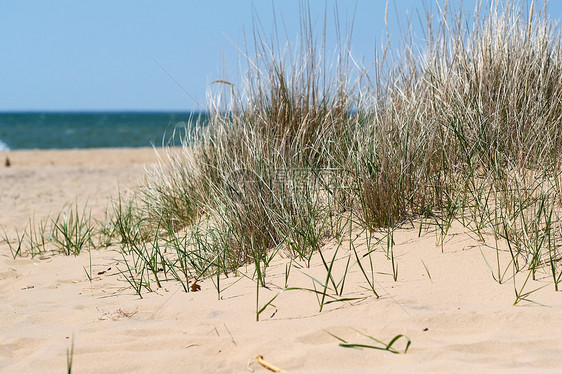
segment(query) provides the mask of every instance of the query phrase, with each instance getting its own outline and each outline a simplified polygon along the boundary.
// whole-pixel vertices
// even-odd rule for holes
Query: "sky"
[[[206,94],[214,80],[227,79],[235,83],[239,78],[238,59],[246,36],[251,35],[254,21],[258,20],[265,33],[272,33],[275,13],[279,25],[285,29],[290,40],[296,40],[299,30],[299,8],[304,2],[295,0],[82,0],[0,0],[0,111],[101,111],[105,110],[160,111],[172,110],[189,111],[205,110]],[[321,32],[326,15],[329,36],[334,33],[335,12],[344,30],[353,21],[351,48],[355,59],[371,61],[376,48],[382,46],[385,34],[385,0],[311,0],[309,4],[312,21],[316,30]],[[391,39],[395,44],[409,21],[418,26],[418,18],[428,8],[437,9],[436,0],[389,0],[389,18]],[[472,12],[477,0],[451,0],[450,6]],[[549,5],[549,15],[557,21],[562,17],[562,1],[554,0]],[[421,28],[415,28],[416,35],[422,40]]]

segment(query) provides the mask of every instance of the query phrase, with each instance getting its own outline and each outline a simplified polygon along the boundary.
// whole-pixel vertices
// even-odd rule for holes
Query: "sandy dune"
[[[534,303],[524,301],[513,307],[516,287],[521,287],[527,274],[522,273],[500,285],[494,280],[484,257],[495,267],[495,252],[457,225],[442,246],[436,244],[436,234],[428,230],[419,239],[417,228],[405,227],[395,233],[395,259],[398,265],[398,281],[393,281],[391,264],[380,245],[373,257],[378,298],[374,296],[352,255],[344,293],[353,300],[328,304],[319,313],[319,301],[314,293],[302,291],[284,291],[256,322],[256,284],[241,274],[252,274],[252,267],[241,269],[240,275],[222,279],[223,291],[219,301],[212,280],[201,282],[201,292],[184,293],[178,284],[171,282],[140,300],[117,273],[121,267],[116,251],[94,251],[75,257],[58,256],[42,259],[20,258],[12,260],[6,243],[0,246],[0,373],[48,372],[59,373],[66,370],[66,354],[74,338],[73,373],[264,373],[269,371],[255,361],[259,354],[270,363],[291,373],[452,372],[553,372],[562,372],[562,300],[546,271],[527,283],[525,290],[530,291],[544,287],[528,296]],[[25,151],[9,153],[11,167],[0,167],[0,223],[9,235],[23,228],[31,215],[42,220],[70,201],[87,202],[101,220],[111,196],[116,197],[118,188],[131,188],[142,178],[144,167],[155,161],[154,151],[149,149],[64,151]],[[353,343],[373,344],[358,331],[388,342],[398,334],[408,335],[412,342],[407,354],[394,354],[380,350],[342,348],[330,333]],[[314,256],[310,268],[298,263],[291,264],[288,287],[313,288],[312,277],[324,280],[326,273],[319,256]],[[288,259],[277,258],[267,272],[268,289],[260,289],[259,306],[263,305],[284,287]],[[339,282],[351,253],[348,242],[344,242],[335,255],[334,275]],[[334,256],[335,246],[333,242],[324,249],[326,258]],[[398,340],[396,348],[403,349],[405,340]],[[361,254],[366,253],[366,245],[358,247]]]

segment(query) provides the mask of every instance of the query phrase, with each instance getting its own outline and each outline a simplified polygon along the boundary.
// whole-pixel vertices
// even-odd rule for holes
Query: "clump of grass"
[[[332,62],[325,57],[326,26],[317,40],[308,9],[303,6],[301,35],[297,44],[280,44],[275,36],[269,41],[264,30],[256,28],[252,37],[254,45],[244,44],[247,69],[240,83],[218,80],[211,100],[208,126],[197,126],[184,140],[182,151],[170,153],[168,166],[154,170],[137,200],[136,222],[157,231],[163,227],[173,228],[159,239],[174,238],[178,231],[195,234],[189,244],[170,241],[171,247],[182,247],[170,268],[180,267],[185,279],[192,256],[209,277],[227,274],[245,263],[254,263],[258,289],[266,285],[266,271],[273,256],[280,251],[307,264],[327,240],[364,229],[367,237],[382,227],[388,232],[385,252],[392,265],[393,280],[398,281],[398,265],[393,251],[392,230],[406,220],[416,219],[438,228],[438,242],[444,252],[444,239],[455,219],[474,230],[483,241],[485,231],[506,243],[512,256],[507,265],[497,264],[497,277],[501,283],[508,269],[537,271],[540,266],[549,265],[556,285],[560,279],[558,247],[561,226],[556,209],[561,193],[553,174],[559,171],[561,136],[558,123],[562,115],[562,80],[562,49],[560,37],[544,10],[536,10],[533,2],[528,12],[513,1],[502,4],[494,2],[488,11],[477,9],[472,24],[462,12],[449,11],[427,15],[427,43],[418,54],[412,46],[398,55],[387,45],[369,70],[353,63],[346,42],[341,41]],[[317,282],[326,292],[333,279],[329,262],[325,260],[328,279]],[[357,252],[355,258],[376,296],[375,285],[366,270]],[[339,172],[328,178],[318,177],[326,170]],[[124,242],[143,240],[135,235]],[[337,295],[339,286],[331,284]]]
[[[267,269],[278,253],[309,266],[314,253],[319,253],[327,278],[312,281],[321,308],[329,297],[342,301],[346,275],[350,266],[358,266],[373,295],[377,296],[370,244],[366,255],[357,253],[355,233],[364,232],[368,244],[379,229],[387,234],[380,243],[392,267],[392,278],[398,282],[398,264],[394,253],[393,230],[407,221],[420,220],[420,234],[424,225],[436,227],[437,243],[445,252],[445,238],[456,219],[474,232],[482,242],[492,234],[497,262],[487,261],[495,279],[503,283],[508,274],[528,271],[534,280],[537,271],[549,267],[556,290],[561,279],[559,245],[562,233],[560,176],[562,100],[562,39],[544,9],[524,8],[519,3],[494,1],[488,10],[477,9],[472,19],[446,6],[438,14],[427,14],[426,45],[416,50],[413,44],[396,54],[389,42],[369,67],[360,66],[351,56],[348,39],[341,39],[331,61],[326,50],[326,24],[317,36],[309,10],[303,6],[300,39],[295,43],[280,43],[276,33],[269,40],[265,31],[257,27],[242,48],[247,65],[240,83],[222,79],[214,83],[206,125],[195,121],[194,128],[183,137],[181,149],[170,150],[159,166],[147,175],[145,186],[129,201],[120,201],[115,205],[114,232],[121,247],[126,268],[122,273],[139,295],[172,280],[179,281],[187,292],[201,277],[213,278],[220,299],[220,277],[252,263],[257,290],[256,317],[272,302],[260,307],[260,289],[267,286]],[[55,220],[59,245],[73,254],[91,242],[87,221],[75,214]],[[332,259],[323,257],[322,245],[335,238],[341,246],[344,235],[350,241],[345,274],[336,282]],[[526,282],[516,290],[516,302],[527,299]],[[10,247],[14,255],[21,253],[23,238]],[[41,241],[33,239],[33,248],[44,246]],[[500,260],[504,251],[510,255],[507,262]]]
[[[89,250],[99,246],[95,239],[96,235],[99,231],[98,225],[91,216],[86,204],[80,209],[77,203],[65,206],[56,216],[36,223],[34,219],[30,219],[28,224],[20,234],[16,229],[16,239],[14,245],[4,230],[4,241],[7,243],[14,258],[18,256],[29,256],[34,257],[38,255],[60,253],[66,255],[77,255],[84,250]]]
[[[95,229],[95,225],[92,221],[91,212],[87,211],[86,206],[80,211],[77,204],[65,208],[55,218],[51,220],[51,241],[54,245],[56,249],[66,255],[78,255],[82,250],[92,248],[96,245],[93,242],[93,233]]]
[[[26,232],[27,228],[25,228],[21,234],[16,230],[16,235],[15,240],[11,240],[9,236],[7,234],[5,230],[4,231],[3,239],[6,244],[7,244],[14,259],[17,257],[22,255],[22,249],[24,249],[23,245],[25,237],[26,237]]]

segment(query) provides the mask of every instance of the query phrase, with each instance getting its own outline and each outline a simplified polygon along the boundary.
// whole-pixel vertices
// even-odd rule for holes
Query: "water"
[[[169,141],[175,129],[184,135],[187,124],[193,122],[199,115],[204,122],[205,114],[182,112],[30,112],[14,113],[0,113],[0,151],[23,149],[72,149],[95,148],[136,147],[147,147],[153,144],[158,146]],[[174,140],[178,143],[179,136]]]

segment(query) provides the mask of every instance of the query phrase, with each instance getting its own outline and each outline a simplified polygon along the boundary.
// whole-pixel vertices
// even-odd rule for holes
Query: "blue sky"
[[[56,0],[1,0],[0,8],[0,111],[42,110],[195,110],[204,108],[206,93],[212,80],[226,78],[237,81],[237,47],[243,44],[244,31],[251,34],[253,14],[258,17],[265,31],[272,31],[273,6],[279,19],[284,23],[290,38],[296,39],[299,27],[299,1],[295,0],[95,0]],[[375,44],[380,45],[385,35],[384,17],[385,1],[381,0],[336,1],[340,20],[351,20],[355,11],[352,51],[356,58],[368,60],[373,58]],[[416,25],[418,13],[431,4],[435,10],[435,0],[390,0],[389,12],[392,37],[398,39],[400,26],[405,27],[409,17]],[[320,29],[327,8],[329,32],[333,31],[335,0],[310,0],[311,15]],[[552,18],[561,19],[562,1],[551,1],[550,12]],[[471,13],[476,0],[464,0],[462,6]],[[454,7],[460,7],[461,1],[450,1]],[[188,91],[189,96],[176,84],[175,80]]]

